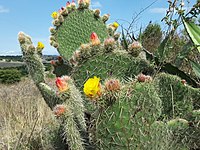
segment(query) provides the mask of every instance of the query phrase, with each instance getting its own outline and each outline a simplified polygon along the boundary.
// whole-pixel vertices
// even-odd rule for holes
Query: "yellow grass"
[[[41,149],[53,149],[48,144],[43,137],[50,130],[51,126],[55,126],[56,121],[51,111],[44,101],[40,93],[34,84],[30,79],[25,79],[19,83],[12,85],[4,85],[0,84],[0,149],[6,150],[9,149],[23,150],[24,149],[37,149],[37,147]],[[36,144],[32,143],[36,142]]]

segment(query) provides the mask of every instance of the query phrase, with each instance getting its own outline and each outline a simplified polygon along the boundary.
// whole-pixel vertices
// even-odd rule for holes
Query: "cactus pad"
[[[154,86],[150,83],[132,83],[126,86],[122,91],[123,91],[112,106],[110,106],[101,111],[96,123],[97,127],[97,132],[98,146],[102,149],[148,149],[149,142],[151,143],[154,138],[158,133],[152,130],[150,130],[150,126],[155,122],[161,113],[161,101],[155,90]]]
[[[149,63],[144,60],[137,58],[133,58],[132,56],[121,50],[120,52],[119,50],[114,52],[101,54],[96,55],[92,58],[89,59],[76,67],[75,68],[72,74],[73,78],[77,79],[76,80],[77,87],[82,87],[85,81],[89,78],[95,75],[99,77],[103,80],[109,77],[115,77],[123,79],[125,79],[128,77],[133,77],[144,71],[145,69],[149,67]]]
[[[81,44],[88,43],[90,35],[92,32],[96,32],[98,35],[100,40],[103,41],[107,36],[108,38],[108,34],[106,26],[100,17],[95,17],[94,14],[93,10],[85,9],[77,9],[68,14],[68,16],[64,17],[64,21],[61,25],[56,28],[55,39],[59,46],[58,51],[62,57],[66,60],[67,60],[71,57],[73,53]]]

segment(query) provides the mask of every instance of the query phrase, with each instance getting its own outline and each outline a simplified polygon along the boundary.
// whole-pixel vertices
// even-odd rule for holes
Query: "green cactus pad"
[[[157,120],[161,113],[161,101],[152,83],[134,83],[136,84],[131,83],[124,88],[121,92],[120,96],[118,97],[113,105],[108,107],[101,111],[96,123],[97,127],[97,142],[100,149],[108,149],[112,150],[117,149],[129,149],[133,150],[138,148],[140,149],[147,150],[150,143],[156,138],[153,137],[159,135],[158,130],[153,130],[149,127]],[[163,141],[162,137],[159,138]],[[159,141],[156,142],[159,144]]]
[[[85,43],[89,43],[91,33],[94,32],[98,34],[99,39],[103,42],[106,37],[108,37],[108,34],[106,26],[101,19],[94,16],[94,12],[91,10],[87,9],[81,10],[83,9],[77,9],[72,12],[67,16],[65,18],[63,23],[58,28],[57,26],[57,31],[55,35],[56,41],[59,45],[58,51],[62,57],[66,60],[67,60],[71,57],[73,53],[80,45]]]
[[[100,77],[102,81],[103,80],[109,77],[116,77],[120,79],[126,79],[129,77],[133,77],[146,70],[149,66],[148,62],[139,58],[133,58],[132,56],[121,50],[116,51],[109,53],[100,54],[96,55],[84,62],[73,70],[72,77],[77,80],[76,81],[77,87],[82,88],[86,80],[91,77],[95,76]]]
[[[181,80],[180,78],[176,76],[163,73],[162,73],[158,75],[157,76],[154,80],[156,84],[158,91],[158,93],[163,102],[163,114],[168,117],[170,118],[177,117],[185,118],[189,112],[190,113],[191,113],[193,109],[198,109],[200,105],[200,101],[199,103],[200,97],[200,90],[198,89],[193,88],[187,85],[182,84]]]

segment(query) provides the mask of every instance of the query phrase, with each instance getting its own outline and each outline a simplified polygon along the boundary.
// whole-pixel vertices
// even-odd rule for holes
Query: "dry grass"
[[[17,150],[30,149],[53,149],[48,141],[51,137],[49,138],[43,136],[50,134],[48,133],[53,127],[57,126],[55,119],[51,111],[46,104],[43,99],[40,93],[32,81],[26,78],[25,80],[13,85],[4,85],[0,84],[0,149],[6,150],[9,149]]]

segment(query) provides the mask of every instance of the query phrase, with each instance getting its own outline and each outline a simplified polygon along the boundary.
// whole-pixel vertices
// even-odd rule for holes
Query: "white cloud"
[[[167,9],[168,8],[164,8],[160,7],[162,8],[153,8],[149,10],[151,14],[152,13],[161,14],[166,13]]]
[[[9,13],[11,11],[9,9],[5,8],[1,5],[0,6],[0,13]]]
[[[101,3],[98,1],[94,1],[96,2],[91,2],[91,7],[94,8],[98,8],[102,7]]]

